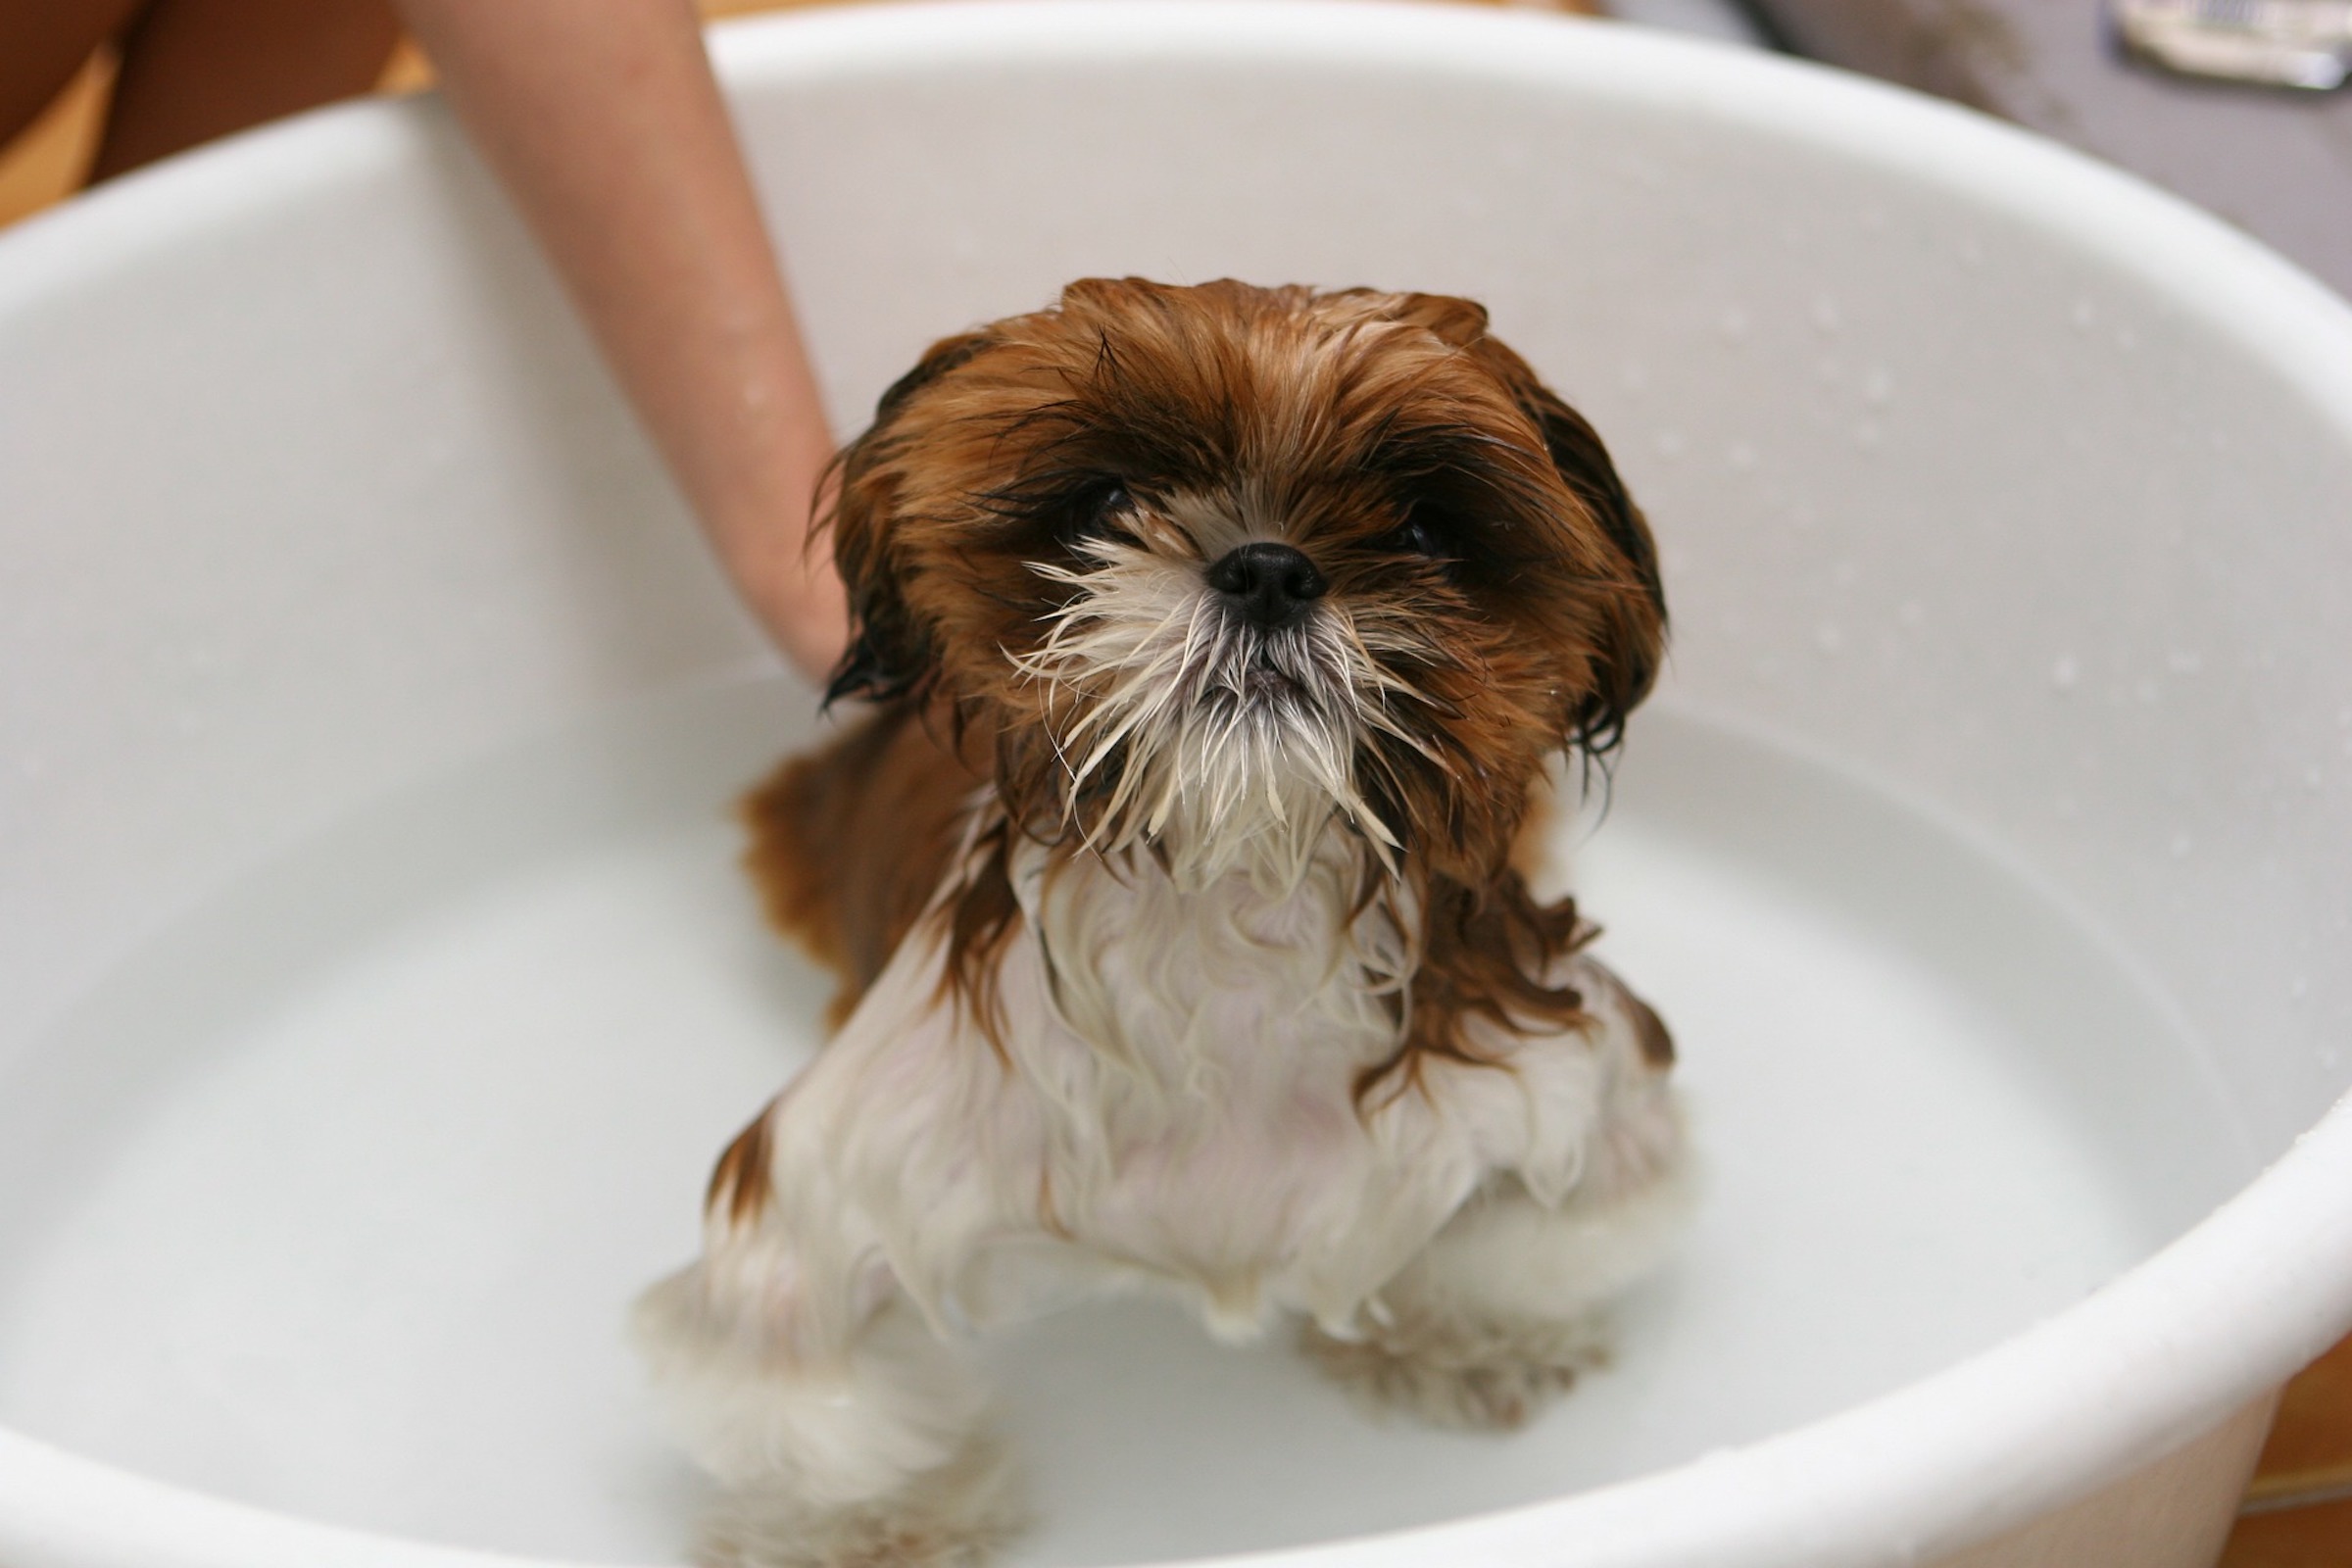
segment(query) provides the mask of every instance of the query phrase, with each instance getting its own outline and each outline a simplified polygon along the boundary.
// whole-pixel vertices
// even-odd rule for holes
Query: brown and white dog
[[[719,1562],[967,1562],[1017,1529],[1023,1510],[958,1335],[1088,1291],[1143,1283],[1178,1294],[1227,1340],[1298,1321],[1313,1356],[1364,1396],[1450,1425],[1514,1426],[1596,1355],[1598,1306],[1659,1259],[1684,1206],[1668,1039],[1654,1014],[1592,958],[1573,904],[1539,902],[1513,861],[1550,761],[1606,755],[1660,660],[1665,617],[1651,538],[1592,430],[1494,337],[1478,305],[1426,295],[1094,280],[1070,285],[1056,306],[936,344],[842,456],[832,528],[858,633],[829,695],[870,698],[874,710],[751,798],[752,861],[777,921],[842,975],[835,1039],[724,1152],[709,1193],[705,1256],[647,1296],[636,1324],[684,1445],[727,1489],[703,1549]]]

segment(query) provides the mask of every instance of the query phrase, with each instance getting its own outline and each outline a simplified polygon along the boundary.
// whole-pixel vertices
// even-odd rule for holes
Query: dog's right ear
[[[872,423],[835,457],[830,473],[830,503],[816,526],[832,530],[837,569],[846,591],[853,628],[852,640],[830,678],[823,701],[826,707],[848,696],[887,702],[922,688],[934,670],[930,640],[909,611],[903,594],[896,556],[894,516],[901,484],[896,463],[902,445],[897,428],[911,402],[926,386],[972,358],[992,340],[986,332],[971,332],[940,340],[879,398]]]

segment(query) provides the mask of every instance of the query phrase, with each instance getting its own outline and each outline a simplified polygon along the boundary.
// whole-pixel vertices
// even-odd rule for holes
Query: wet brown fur
[[[744,858],[772,923],[835,972],[840,985],[829,1008],[829,1025],[843,1022],[941,887],[958,845],[967,811],[987,777],[913,703],[900,703],[860,716],[830,746],[788,761],[742,802],[741,814],[752,840]]]
[[[1637,1031],[1639,1048],[1643,1060],[1651,1068],[1662,1071],[1672,1066],[1676,1059],[1675,1047],[1670,1033],[1660,1017],[1644,1001],[1629,992],[1627,996]]]
[[[715,1213],[723,1210],[732,1223],[744,1226],[757,1216],[768,1191],[768,1171],[771,1150],[771,1102],[724,1150],[711,1175],[705,1198],[705,1212]]]
[[[1552,752],[1606,758],[1655,674],[1666,621],[1651,537],[1590,426],[1493,336],[1478,305],[1434,296],[1096,280],[1072,284],[1056,307],[943,341],[881,399],[873,425],[842,454],[832,529],[858,633],[830,694],[870,698],[877,710],[819,754],[788,764],[747,803],[753,865],[774,919],[843,977],[835,1017],[846,1015],[949,876],[975,798],[989,802],[986,830],[939,911],[949,925],[949,989],[993,1025],[995,961],[1019,915],[1004,869],[1019,835],[1078,856],[1116,767],[1071,801],[1044,694],[1012,662],[1039,646],[1064,595],[1030,564],[1072,561],[1069,520],[1115,481],[1151,524],[1169,496],[1202,496],[1279,526],[1329,577],[1332,597],[1418,641],[1391,670],[1410,695],[1394,700],[1428,753],[1373,736],[1357,753],[1367,800],[1403,848],[1400,876],[1416,897],[1420,952],[1403,1049],[1358,1083],[1359,1099],[1406,1089],[1428,1056],[1473,1059],[1472,1019],[1537,1034],[1583,1024],[1583,998],[1537,979],[1590,937],[1571,901],[1538,902],[1513,865],[1534,784]],[[1435,516],[1460,532],[1458,561],[1403,561],[1389,541],[1407,518]],[[1366,901],[1407,906],[1366,836]],[[1672,1054],[1660,1025],[1643,1050],[1661,1067]]]

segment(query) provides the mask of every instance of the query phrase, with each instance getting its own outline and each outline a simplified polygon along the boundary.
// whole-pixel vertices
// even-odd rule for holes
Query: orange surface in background
[[[2352,1563],[2352,1339],[2331,1349],[2288,1386],[2247,1495],[2246,1510],[2230,1539],[2220,1568],[2344,1568]]]
[[[2220,1568],[2352,1568],[2352,1340],[2347,1340],[2290,1385],[2248,1495],[2248,1511],[2231,1536]],[[0,226],[65,198],[79,186],[96,145],[113,74],[112,60],[101,55],[82,71],[40,120],[0,152]],[[378,87],[391,93],[429,86],[430,67],[405,43],[387,66]],[[702,12],[712,19],[808,3],[813,0],[703,0]],[[1586,0],[1559,0],[1548,9],[1582,11],[1599,9]]]
[[[2352,1563],[2352,1499],[2283,1511],[2245,1515],[2234,1528],[2217,1568],[2341,1568]]]
[[[94,157],[114,73],[112,57],[103,52],[92,59],[31,125],[0,151],[0,226],[10,223],[59,200],[79,187]]]

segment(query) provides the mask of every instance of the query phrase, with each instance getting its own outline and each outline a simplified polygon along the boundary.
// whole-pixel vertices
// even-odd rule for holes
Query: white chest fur
[[[1356,864],[1336,837],[1293,887],[1267,889],[1237,872],[1196,891],[1179,888],[1146,857],[1117,868],[1088,858],[1048,869],[1042,855],[1015,862],[1013,880],[1023,916],[1000,962],[1001,1024],[994,1043],[942,989],[938,940],[909,941],[828,1050],[777,1104],[769,1224],[791,1235],[800,1289],[815,1287],[852,1319],[890,1278],[939,1322],[1019,1314],[1071,1288],[1141,1277],[1183,1291],[1219,1334],[1244,1337],[1288,1310],[1344,1333],[1375,1293],[1487,1181],[1504,1175],[1553,1203],[1586,1177],[1593,1129],[1635,1076],[1627,1028],[1603,1005],[1592,1030],[1534,1040],[1494,1032],[1495,1067],[1437,1062],[1408,1093],[1358,1103],[1357,1078],[1398,1049],[1411,948],[1393,916],[1357,909]],[[1602,970],[1570,959],[1612,993]]]

